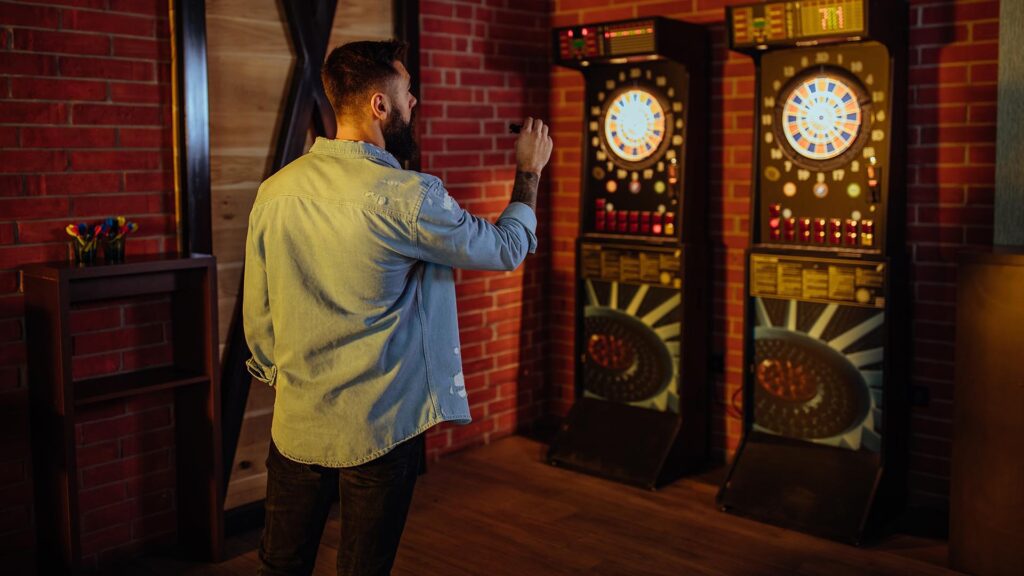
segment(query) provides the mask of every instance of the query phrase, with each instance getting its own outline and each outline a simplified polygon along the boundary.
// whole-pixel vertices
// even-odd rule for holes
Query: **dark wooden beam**
[[[175,144],[177,151],[176,181],[178,202],[178,250],[185,254],[193,252],[212,254],[212,233],[210,175],[208,87],[205,15],[205,0],[173,0],[171,9],[174,25],[173,50],[176,114],[176,133]]]
[[[419,42],[419,0],[393,0],[394,37],[405,42],[409,45],[405,66],[411,77],[411,90],[419,99],[420,73]],[[419,150],[406,164],[404,168],[418,171],[421,167]],[[417,128],[416,140],[420,141],[419,129]]]

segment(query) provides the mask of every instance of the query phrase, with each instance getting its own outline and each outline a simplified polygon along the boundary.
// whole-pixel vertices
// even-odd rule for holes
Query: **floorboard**
[[[713,504],[720,472],[679,481],[654,493],[545,465],[542,459],[546,445],[524,437],[516,436],[452,456],[434,465],[420,478],[393,575],[402,576],[608,575],[823,576],[941,575],[956,574],[946,568],[946,542],[896,534],[869,548],[853,547],[722,513]],[[229,559],[215,565],[189,563],[164,557],[147,557],[136,560],[132,572],[142,575],[230,576],[256,573],[258,530],[228,539]],[[322,576],[334,575],[339,527],[335,510],[326,528],[314,574]]]

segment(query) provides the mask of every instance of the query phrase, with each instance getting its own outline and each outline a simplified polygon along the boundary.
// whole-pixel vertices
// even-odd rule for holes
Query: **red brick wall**
[[[910,468],[911,504],[944,509],[948,492],[954,350],[955,252],[964,246],[992,244],[998,9],[997,0],[914,0],[911,4],[909,94],[908,239],[913,261],[913,345],[907,349],[911,356],[912,384],[928,390],[929,405],[913,408]],[[740,422],[729,407],[742,378],[744,248],[748,246],[748,232],[754,92],[752,60],[727,49],[724,32],[724,0],[633,1],[589,0],[556,0],[551,26],[655,15],[708,24],[713,38],[711,127],[710,234],[714,247],[713,350],[725,358],[725,372],[716,375],[714,385],[714,445],[721,453],[732,454],[740,439]],[[553,411],[564,414],[572,400],[572,305],[574,266],[571,240],[577,232],[580,161],[577,144],[581,130],[582,77],[577,72],[556,68],[552,70],[551,110],[558,148],[553,163],[554,187],[550,226],[553,236],[549,282],[554,304],[549,311]]]
[[[452,196],[469,211],[492,220],[507,206],[515,169],[513,136],[506,125],[527,115],[546,117],[548,93],[549,14],[551,3],[545,0],[469,0],[455,1],[421,0],[421,82],[419,111],[423,170],[442,178]],[[539,213],[540,250],[514,273],[458,271],[457,284],[463,363],[474,422],[468,426],[441,426],[428,433],[428,455],[432,458],[469,445],[482,444],[530,425],[543,414],[545,394],[544,300],[542,294],[550,245],[546,221],[548,194],[542,189]]]
[[[31,2],[0,2],[0,406],[4,443],[0,458],[0,563],[16,572],[28,567],[32,540],[31,476],[29,457],[23,299],[18,292],[17,269],[25,263],[66,258],[68,239],[62,229],[68,224],[122,213],[140,224],[140,232],[128,242],[128,254],[158,252],[175,249],[171,127],[170,47],[167,0],[44,0]],[[89,565],[173,530],[173,493],[166,478],[172,477],[170,399],[157,395],[135,401],[106,403],[80,412],[76,427],[79,453],[83,543]],[[160,299],[107,303],[73,311],[74,374],[78,379],[169,362],[168,302]]]

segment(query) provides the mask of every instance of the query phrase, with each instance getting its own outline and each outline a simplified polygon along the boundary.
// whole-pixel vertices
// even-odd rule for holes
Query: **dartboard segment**
[[[614,98],[605,112],[604,123],[605,138],[612,153],[627,162],[640,162],[654,154],[665,139],[666,122],[663,108],[657,97],[644,89],[631,89],[621,93]]]
[[[784,134],[789,144],[798,154],[812,160],[827,160],[838,156],[850,148],[856,140],[862,124],[862,108],[851,86],[841,79],[830,75],[821,75],[799,82],[785,98],[782,121]]]

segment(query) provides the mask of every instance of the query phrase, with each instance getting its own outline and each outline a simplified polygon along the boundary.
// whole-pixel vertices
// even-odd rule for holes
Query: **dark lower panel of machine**
[[[718,494],[718,503],[722,510],[769,523],[855,544],[862,542],[881,473],[879,454],[818,445],[768,434],[750,432],[738,453],[729,477]]]
[[[654,411],[625,404],[584,397],[575,403],[552,444],[547,458],[551,464],[650,489],[654,489],[675,478],[681,471],[672,469],[669,456],[680,430],[681,420],[677,414]]]

